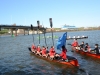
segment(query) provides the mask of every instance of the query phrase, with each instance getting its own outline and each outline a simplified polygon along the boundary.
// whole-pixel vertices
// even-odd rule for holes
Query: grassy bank
[[[3,29],[5,30],[1,30],[0,33],[1,34],[3,34],[8,33],[8,29]]]

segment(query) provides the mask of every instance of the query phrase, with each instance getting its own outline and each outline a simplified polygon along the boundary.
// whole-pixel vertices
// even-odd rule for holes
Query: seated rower
[[[80,36],[76,37],[79,38],[80,38]]]
[[[74,34],[73,38],[76,38]]]
[[[100,54],[99,51],[98,44],[95,44],[95,49],[94,49],[96,53],[96,54]]]
[[[36,46],[33,44],[32,43],[31,49],[33,53],[36,53]]]
[[[54,59],[55,55],[54,45],[53,47],[52,45],[48,54],[50,57],[50,59]]]
[[[42,52],[42,56],[47,58],[47,52],[45,47],[43,45],[42,49],[41,54]]]
[[[84,51],[86,51],[90,52],[90,50],[91,50],[89,45],[88,44],[87,42],[85,45],[85,47]]]
[[[70,37],[69,35],[68,39],[72,38]]]
[[[82,43],[80,45],[80,50],[84,50],[85,47],[84,42],[83,40]]]
[[[68,61],[67,56],[66,54],[67,50],[63,44],[62,49],[62,51],[60,55],[62,61]]]
[[[39,45],[38,45],[36,49],[37,51],[37,53],[36,54],[41,56],[41,49]]]
[[[77,49],[75,48],[79,46],[78,45],[77,39],[74,39],[74,42],[72,44],[72,50],[73,50]]]
[[[83,38],[86,36],[82,35],[82,39]]]

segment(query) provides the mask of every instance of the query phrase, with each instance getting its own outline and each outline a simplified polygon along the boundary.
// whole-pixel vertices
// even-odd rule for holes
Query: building
[[[79,28],[77,27],[72,25],[68,25],[64,24],[66,25],[62,25],[61,30],[77,30]]]

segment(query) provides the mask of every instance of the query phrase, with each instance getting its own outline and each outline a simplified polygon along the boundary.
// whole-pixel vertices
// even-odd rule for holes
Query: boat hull
[[[85,56],[93,57],[94,58],[100,59],[100,54],[95,54],[88,52],[84,52],[83,50],[79,50],[74,48],[71,49],[76,52]]]
[[[87,39],[89,37],[82,37],[78,38],[67,38],[67,40],[78,39]]]
[[[42,57],[33,53],[32,52],[30,47],[28,47],[29,51],[34,55],[39,57],[45,60],[58,63],[61,64],[68,65],[72,66],[79,67],[78,60],[76,58],[68,56],[68,60],[69,58],[68,62],[64,61],[54,60],[52,60],[48,58]]]

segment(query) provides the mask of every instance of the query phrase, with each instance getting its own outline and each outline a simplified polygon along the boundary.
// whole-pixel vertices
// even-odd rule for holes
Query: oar
[[[39,40],[39,46],[40,44],[40,35],[39,31],[40,27],[39,29],[40,22],[38,20],[37,22],[38,28]]]
[[[45,30],[45,28],[43,33],[44,33],[45,44],[47,48],[47,44],[45,34],[46,33]],[[43,27],[44,29],[44,26]]]
[[[31,23],[31,25],[32,35],[33,39],[33,43],[34,43],[34,39],[33,32],[33,27]]]
[[[52,18],[49,18],[51,30],[52,34],[52,39],[53,45],[54,47],[54,43],[53,34],[52,26],[53,26],[52,22]]]
[[[69,43],[68,43],[67,45],[73,45]]]

